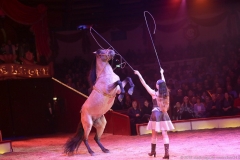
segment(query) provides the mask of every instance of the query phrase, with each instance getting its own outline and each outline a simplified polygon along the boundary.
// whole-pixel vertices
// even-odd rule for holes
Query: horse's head
[[[114,50],[108,49],[99,49],[96,51],[92,53],[96,54],[96,56],[100,58],[102,61],[106,62],[112,59],[114,58],[112,57],[114,57],[116,53],[115,54]]]

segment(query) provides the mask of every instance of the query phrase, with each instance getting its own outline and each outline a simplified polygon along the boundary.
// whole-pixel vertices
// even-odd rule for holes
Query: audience
[[[234,103],[233,99],[229,94],[228,92],[225,92],[223,100],[221,102],[221,107],[222,115],[225,116],[229,116],[233,115],[233,103]]]
[[[180,120],[181,118],[180,110],[181,106],[180,102],[176,102],[175,106],[173,108],[173,120]]]
[[[195,117],[197,118],[201,118],[205,117],[205,107],[203,103],[202,104],[201,99],[202,98],[198,97],[196,99],[196,104],[194,104],[194,109]]]
[[[136,135],[137,134],[136,131],[136,124],[142,123],[141,118],[142,120],[141,113],[141,112],[139,104],[137,100],[133,100],[132,102],[132,106],[128,109],[128,115],[130,118],[131,133],[132,135]]]
[[[181,119],[190,119],[194,118],[193,106],[192,105],[190,102],[188,97],[186,95],[183,99],[183,102],[180,109],[180,113]]]
[[[165,62],[172,61],[176,62],[169,62],[169,65],[163,66],[166,76],[167,84],[170,90],[170,108],[169,110],[171,118],[176,120],[193,118],[212,117],[230,115],[234,115],[239,113],[239,107],[237,101],[240,90],[240,52],[239,48],[240,42],[239,37],[234,37],[223,41],[223,42],[210,41],[195,46],[191,45],[185,48],[177,45],[171,52],[167,51],[165,52],[169,54],[164,56],[160,59]],[[70,77],[76,89],[81,92],[85,92],[89,86],[86,78],[89,68],[89,64],[80,58],[73,60],[66,60],[60,65],[55,65],[61,68],[57,71],[61,77],[66,84]],[[141,51],[137,52],[139,56],[137,59],[126,56],[128,63],[138,65],[151,88],[155,86],[154,78],[160,78],[158,74],[158,67],[147,66],[148,64],[155,63],[155,57],[150,54],[145,54]],[[139,95],[146,99],[148,99],[146,92],[141,86],[138,79],[134,78],[133,73],[127,69],[119,69],[119,68],[114,71],[119,75],[121,79],[127,76],[133,77],[133,81],[136,86],[135,92],[139,92]],[[132,107],[132,99],[142,100],[139,98],[126,94],[123,101],[114,105],[117,110],[126,110]],[[150,109],[143,104],[141,114],[144,118],[142,120],[143,122],[147,122],[144,109],[148,109],[150,114]],[[128,52],[132,55],[137,55],[134,50],[130,49]],[[226,93],[228,93],[228,99],[226,99]],[[166,53],[162,50],[163,55]]]
[[[149,120],[152,112],[153,107],[152,106],[149,102],[148,100],[145,100],[143,105],[141,109],[142,122],[144,123],[148,123]]]
[[[206,113],[207,117],[213,117],[220,116],[220,109],[221,105],[220,107],[220,102],[217,98],[216,94],[212,94],[211,96],[211,100],[209,100],[206,104]]]
[[[89,95],[88,89],[89,89],[88,77],[88,73],[90,69],[90,64],[86,61],[80,57],[75,57],[75,58],[70,60],[64,59],[63,62],[54,65],[55,69],[54,67],[55,73],[55,77],[60,80],[64,83],[82,93],[86,95]]]
[[[161,58],[160,60],[167,63],[162,66],[165,72],[167,83],[170,90],[170,115],[173,120],[183,120],[197,118],[240,115],[240,37],[235,37],[226,39],[222,42],[211,41],[204,43],[200,43],[194,46],[190,45],[186,47],[176,46],[170,51],[165,51],[161,48]],[[134,74],[126,69],[117,68],[115,71],[119,76],[121,80],[128,76],[132,77],[135,85],[135,92],[139,92],[140,95],[144,97],[144,104],[140,106],[137,97],[133,101],[133,97],[126,92],[123,101],[119,102],[116,97],[112,110],[126,110],[127,114],[130,118],[130,122],[132,135],[136,135],[136,124],[148,122],[151,114],[152,108],[151,102],[147,100],[149,95],[140,83],[138,78],[134,79]],[[91,65],[81,57],[76,57],[72,59],[65,59],[60,63],[55,63],[54,66],[55,77],[67,85],[86,95],[89,95],[88,73]],[[129,49],[125,57],[129,64],[138,66],[143,76],[145,76],[147,83],[153,88],[155,84],[155,79],[159,79],[158,75],[159,69],[156,65],[156,58],[153,53],[146,53]],[[0,51],[0,63],[17,63],[24,64],[22,58],[29,60],[29,50],[32,48],[28,41],[13,44],[9,39],[7,43],[2,44]],[[32,55],[31,62],[35,64],[37,57],[35,51]]]

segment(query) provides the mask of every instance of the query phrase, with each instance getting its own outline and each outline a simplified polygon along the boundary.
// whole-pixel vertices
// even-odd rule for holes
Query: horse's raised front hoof
[[[134,90],[134,87],[130,87],[132,88],[129,88],[128,93],[130,95],[132,95]]]
[[[107,149],[105,148],[101,150],[105,153],[107,153],[111,152]]]

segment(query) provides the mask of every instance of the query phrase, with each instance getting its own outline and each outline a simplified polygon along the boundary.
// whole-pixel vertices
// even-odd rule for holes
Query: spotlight
[[[77,30],[84,30],[88,29],[93,25],[79,25],[77,28]]]

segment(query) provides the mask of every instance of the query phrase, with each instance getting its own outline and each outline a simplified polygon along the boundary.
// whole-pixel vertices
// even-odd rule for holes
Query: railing
[[[84,98],[88,98],[88,96],[80,92],[73,88],[68,86],[68,85],[65,84],[53,77],[52,78],[53,80],[58,83],[64,86],[77,93],[80,94],[80,95],[86,97]]]
[[[181,131],[192,130],[205,129],[224,128],[236,127],[240,127],[240,115],[235,115],[237,116],[226,116],[220,117],[202,118],[194,119],[182,120],[172,121],[173,124],[175,128],[173,131]],[[146,130],[147,123],[142,123],[144,124],[138,124],[137,123],[136,128],[138,135],[141,135],[151,133],[151,131]]]

